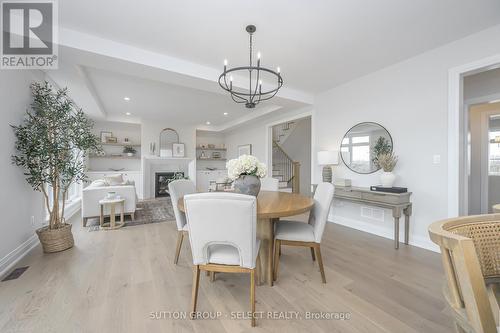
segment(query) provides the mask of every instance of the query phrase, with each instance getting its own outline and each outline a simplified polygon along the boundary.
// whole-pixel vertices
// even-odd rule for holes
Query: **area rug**
[[[170,198],[166,198],[158,198],[138,201],[134,219],[133,221],[129,215],[125,215],[125,219],[126,223],[124,227],[153,223],[157,223],[176,220]],[[87,223],[88,231],[96,231],[100,229],[99,224],[99,218],[89,218]],[[105,221],[109,221],[109,218],[105,218]],[[119,219],[119,215],[115,218]]]

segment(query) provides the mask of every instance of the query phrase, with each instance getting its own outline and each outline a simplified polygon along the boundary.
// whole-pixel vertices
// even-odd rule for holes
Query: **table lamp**
[[[339,156],[338,151],[319,151],[317,155],[317,159],[318,165],[322,165],[323,167],[322,176],[323,182],[327,182],[331,183],[332,181],[332,165],[338,165],[339,161]]]

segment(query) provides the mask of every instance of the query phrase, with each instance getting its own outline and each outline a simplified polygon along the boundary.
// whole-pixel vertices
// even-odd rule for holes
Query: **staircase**
[[[279,183],[279,190],[285,192],[300,193],[300,163],[292,160],[288,154],[283,149],[282,145],[286,140],[295,127],[295,122],[287,122],[273,127],[272,131],[273,137],[273,154],[272,158],[273,164],[272,177],[278,179]]]

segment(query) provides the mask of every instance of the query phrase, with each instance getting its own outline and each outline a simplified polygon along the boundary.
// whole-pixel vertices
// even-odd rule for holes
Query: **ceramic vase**
[[[396,175],[392,172],[383,172],[380,177],[381,185],[384,187],[393,187],[396,177]]]
[[[257,176],[247,175],[242,175],[234,181],[234,188],[236,193],[238,193],[250,195],[257,196],[260,190],[261,184],[260,180]]]

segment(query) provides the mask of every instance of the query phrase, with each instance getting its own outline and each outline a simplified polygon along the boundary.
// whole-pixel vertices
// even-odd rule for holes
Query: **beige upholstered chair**
[[[323,283],[326,283],[326,281],[320,247],[321,240],[323,235],[327,220],[334,193],[334,186],[330,183],[323,182],[318,185],[314,197],[314,207],[309,216],[309,223],[281,220],[276,224],[275,239],[274,265],[273,276],[274,280],[277,279],[279,267],[279,257],[282,245],[309,247],[314,262],[317,258]]]
[[[191,194],[184,197],[185,209],[194,268],[192,294],[192,313],[196,312],[200,270],[209,272],[240,273],[250,273],[250,280],[251,325],[255,327],[255,284],[256,272],[259,266],[258,257],[260,242],[256,235],[257,223],[257,204],[255,196],[231,193],[214,192],[210,193]]]
[[[444,291],[445,297],[452,308],[458,332],[468,332],[483,333],[497,332],[499,310],[500,256],[500,214],[490,214],[455,218],[441,221],[432,224],[429,228],[429,233],[432,241],[440,246],[447,284]]]
[[[178,232],[178,236],[175,255],[174,264],[178,264],[178,261],[182,244],[184,237],[188,235],[188,231],[186,221],[185,214],[179,210],[178,205],[178,200],[182,197],[188,194],[196,193],[196,187],[194,183],[189,180],[180,179],[173,181],[168,184],[169,192],[171,197],[172,205],[174,211]]]

